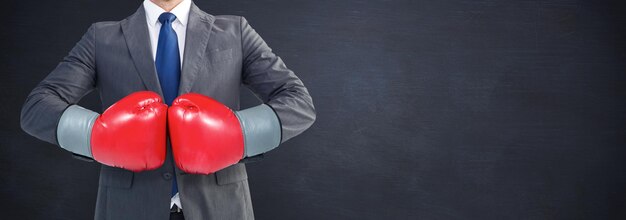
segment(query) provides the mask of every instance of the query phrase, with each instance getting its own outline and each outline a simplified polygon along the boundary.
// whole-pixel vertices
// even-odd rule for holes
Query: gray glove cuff
[[[276,148],[280,144],[281,138],[281,128],[279,120],[276,114],[270,107],[265,104],[263,104],[243,110],[235,112],[240,122],[244,136],[244,157],[249,157],[264,153]]]
[[[59,146],[73,153],[88,157],[93,159],[90,142],[92,129],[99,114],[95,112],[73,104],[64,111],[59,121],[57,128],[57,137]]]

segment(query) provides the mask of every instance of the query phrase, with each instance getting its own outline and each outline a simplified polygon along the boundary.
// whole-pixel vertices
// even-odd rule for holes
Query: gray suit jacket
[[[271,49],[243,17],[228,15],[215,16],[205,13],[192,3],[187,29],[187,34],[179,94],[194,92],[210,96],[235,110],[239,109],[239,85],[244,84],[265,103],[274,109],[281,123],[283,142],[305,131],[315,121],[315,112],[311,97],[302,82]],[[104,109],[132,92],[144,90],[154,91],[162,95],[153,61],[144,10],[142,6],[135,13],[122,21],[94,23],[69,53],[51,73],[35,87],[28,97],[22,109],[21,125],[26,132],[42,140],[58,145],[55,132],[60,116],[69,105],[75,104],[85,95],[97,88]],[[137,173],[102,165],[100,175],[95,219],[168,219],[172,176],[176,174],[182,205],[186,219],[254,219],[245,166],[242,162],[210,175],[195,175],[183,173],[173,165],[170,146],[168,140],[166,163],[159,169]]]

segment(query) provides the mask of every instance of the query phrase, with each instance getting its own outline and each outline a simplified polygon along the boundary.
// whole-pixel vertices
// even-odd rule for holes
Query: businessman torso
[[[200,11],[197,7],[192,6],[187,31],[187,39],[183,61],[179,94],[194,92],[205,94],[217,100],[234,109],[239,109],[239,88],[242,83],[241,75],[243,58],[241,46],[240,17],[227,15],[213,16]],[[101,95],[103,108],[107,107],[132,92],[147,89],[162,94],[154,65],[145,17],[142,7],[133,15],[126,19],[119,22],[100,22],[93,25],[95,47],[96,87]]]
[[[239,109],[239,86],[244,85],[257,95],[262,101],[273,109],[281,122],[281,143],[301,133],[315,121],[315,112],[311,97],[301,81],[269,47],[243,17],[228,15],[215,16],[205,13],[192,3],[188,21],[179,90],[179,95],[190,92],[200,93],[211,97],[235,110]],[[94,23],[61,63],[31,92],[23,107],[21,120],[22,128],[34,137],[59,145],[55,134],[58,120],[66,106],[77,103],[85,94],[95,89],[100,93],[103,110],[132,92],[147,90],[154,91],[162,95],[152,55],[143,5],[132,15],[122,21]],[[172,164],[171,148],[168,141],[166,162],[159,169],[137,173],[107,166],[101,167],[95,219],[168,219],[172,182],[172,177],[176,176],[181,201],[186,219],[254,219],[245,166],[239,163],[209,175],[196,175],[184,174]]]
[[[136,173],[106,166],[101,169],[101,173],[96,212],[96,219],[155,219],[169,216],[170,192],[173,175],[176,175],[179,184],[180,196],[187,219],[222,219],[253,219],[252,208],[244,164],[237,164],[212,175],[187,175],[172,166],[171,152],[168,143],[168,154],[166,163],[158,170]],[[239,91],[242,80],[241,18],[237,16],[211,16],[192,6],[187,31],[187,40],[184,51],[179,94],[194,92],[207,95],[223,103],[233,109],[239,109]],[[155,68],[143,7],[128,18],[119,22],[101,22],[93,24],[95,72],[96,76],[95,87],[99,92],[104,109],[134,91],[151,90],[162,94]]]

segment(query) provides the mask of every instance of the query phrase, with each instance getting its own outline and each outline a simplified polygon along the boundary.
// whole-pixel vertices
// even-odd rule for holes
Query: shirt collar
[[[159,16],[166,11],[160,7],[149,0],[144,0],[143,4],[146,14],[146,18],[149,25],[153,25],[157,24]],[[184,0],[175,7],[170,12],[174,14],[177,18],[175,22],[178,21],[184,26],[186,26],[188,19],[189,14],[191,5],[191,0]]]

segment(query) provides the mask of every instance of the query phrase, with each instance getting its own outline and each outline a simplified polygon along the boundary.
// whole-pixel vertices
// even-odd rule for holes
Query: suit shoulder
[[[243,16],[233,15],[214,15],[214,19],[213,26],[215,30],[226,32],[239,33],[241,24],[240,26],[241,17]]]
[[[239,25],[241,20],[242,16],[236,15],[216,15],[214,16],[215,20],[215,23],[226,24],[231,24]]]
[[[120,21],[99,21],[101,22],[96,22],[92,24],[93,27],[99,30],[105,29],[105,30],[107,29],[120,27]]]
[[[216,20],[228,21],[235,22],[239,22],[239,21],[242,16],[238,15],[215,15]]]

